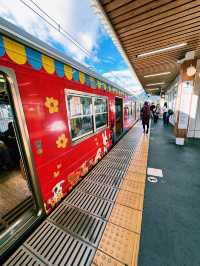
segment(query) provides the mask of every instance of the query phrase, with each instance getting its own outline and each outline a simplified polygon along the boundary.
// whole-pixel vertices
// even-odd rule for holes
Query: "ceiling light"
[[[167,75],[172,73],[170,72],[161,72],[163,73],[158,73],[147,75],[144,76],[144,78],[152,77],[156,76]]]
[[[151,55],[158,53],[164,52],[170,50],[179,48],[184,46],[188,44],[186,43],[183,43],[179,44],[163,48],[159,49],[154,51],[146,52],[142,54],[137,55],[138,58],[146,56]]]
[[[159,90],[161,89],[159,88],[147,88],[148,91]]]
[[[146,86],[150,86],[161,85],[165,84],[165,82],[160,82],[156,83],[152,83],[146,84]]]

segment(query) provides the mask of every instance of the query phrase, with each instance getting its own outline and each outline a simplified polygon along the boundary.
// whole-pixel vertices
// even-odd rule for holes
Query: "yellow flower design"
[[[46,100],[44,105],[49,109],[49,113],[51,113],[51,114],[59,111],[59,104],[58,100],[57,100],[52,97],[46,97]]]
[[[54,171],[53,174],[54,179],[55,178],[59,176],[60,172],[58,171]]]
[[[66,134],[61,134],[58,138],[56,142],[57,148],[65,148],[67,146],[68,140],[65,135]]]

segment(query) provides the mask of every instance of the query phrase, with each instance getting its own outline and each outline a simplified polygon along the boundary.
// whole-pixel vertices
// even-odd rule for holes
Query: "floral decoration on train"
[[[54,179],[55,178],[59,176],[60,175],[60,171],[54,171],[53,174]]]
[[[96,157],[93,161],[93,158],[88,161],[83,162],[79,169],[76,170],[71,172],[67,177],[67,182],[68,180],[70,187],[69,185],[69,190],[71,190],[79,181],[83,177],[88,173],[90,169],[94,166],[99,158],[98,156],[98,159]]]
[[[57,164],[56,169],[53,173],[53,177],[56,178],[60,175],[60,171],[59,170],[62,166],[61,162],[60,164]]]
[[[97,164],[98,160],[99,162],[102,157],[102,153],[101,148],[98,148],[96,154],[95,159],[94,157],[93,165]]]
[[[109,144],[107,135],[106,131],[102,133],[103,147],[104,154],[106,154],[108,152]]]
[[[53,209],[55,206],[63,197],[64,196],[63,191],[62,184],[66,181],[62,180],[56,184],[53,188],[52,191],[53,195],[52,198],[50,198],[47,202]]]
[[[97,148],[99,145],[99,141],[97,137],[95,137],[94,140],[96,144]]]
[[[67,176],[67,180],[69,183],[69,190],[70,190],[77,184],[80,179],[80,172],[78,169],[77,171],[73,171]]]
[[[56,144],[57,148],[66,148],[68,142],[68,138],[66,137],[64,133],[60,135],[56,141]]]
[[[54,97],[46,97],[45,104],[44,104],[47,109],[48,107],[48,110],[50,114],[55,113],[59,111],[59,102],[58,100],[53,98]]]

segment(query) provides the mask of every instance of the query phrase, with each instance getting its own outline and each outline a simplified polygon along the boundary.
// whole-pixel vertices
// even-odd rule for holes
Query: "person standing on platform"
[[[160,112],[160,106],[161,105],[157,104],[155,109],[154,116],[154,123],[158,123],[157,122],[159,118]]]
[[[164,125],[168,125],[169,121],[168,123],[168,111],[167,102],[165,102],[162,110],[163,112],[163,123]]]
[[[153,102],[150,106],[150,109],[151,113],[150,111],[151,118],[154,118],[155,110],[156,107],[154,103]]]
[[[141,110],[141,115],[142,123],[144,132],[145,134],[145,129],[146,129],[146,135],[147,134],[148,134],[149,127],[150,113],[150,108],[148,103],[147,100],[144,104],[144,105]],[[147,127],[147,129],[145,128],[146,127]]]

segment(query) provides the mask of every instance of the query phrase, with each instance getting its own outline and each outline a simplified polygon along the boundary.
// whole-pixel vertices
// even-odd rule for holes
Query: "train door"
[[[30,221],[33,225],[33,221],[37,219],[38,208],[32,190],[28,175],[28,169],[26,159],[26,153],[23,148],[21,134],[17,117],[14,105],[13,96],[10,88],[10,84],[5,74],[0,72],[0,242],[2,249],[0,249],[0,253],[4,253],[9,247],[10,240],[12,242],[16,235],[20,236],[20,231],[25,228],[25,223],[27,226]]]
[[[116,138],[118,139],[121,135],[123,132],[123,102],[122,98],[120,98],[116,97],[115,100],[115,105],[116,121]]]

